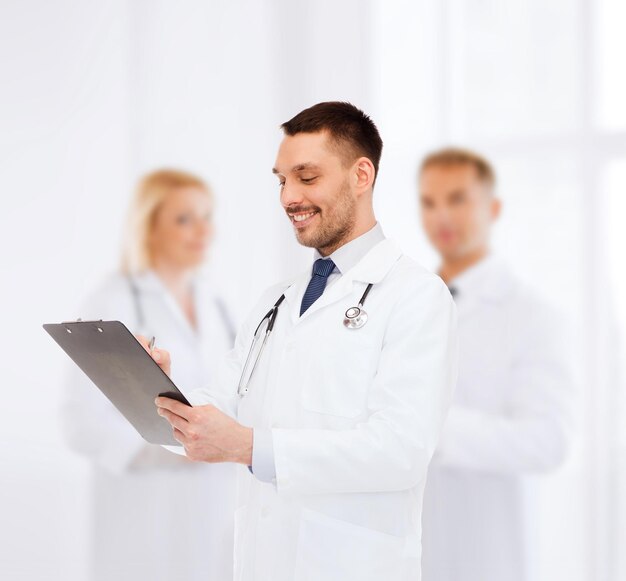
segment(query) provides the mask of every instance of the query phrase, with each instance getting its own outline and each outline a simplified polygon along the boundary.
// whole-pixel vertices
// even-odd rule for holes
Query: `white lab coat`
[[[79,369],[72,365],[62,415],[64,427],[72,447],[94,461],[93,536],[92,541],[93,579],[99,581],[170,581],[177,579],[188,581],[224,581],[232,578],[232,547],[235,492],[234,466],[198,464],[146,443],[134,429]],[[111,276],[74,315],[85,319],[119,319],[133,332],[156,336],[157,346],[167,347],[174,360],[172,379],[184,394],[202,386],[212,379],[219,361],[232,346],[232,334],[218,306],[209,281],[200,275],[195,279],[194,288],[199,332],[193,329],[177,303],[157,276],[149,270],[136,278],[138,297],[145,324],[138,328],[138,314],[128,281],[118,274]]]
[[[385,240],[373,247],[359,263],[328,286],[321,297],[300,317],[300,302],[310,278],[310,269],[294,280],[271,288],[263,296],[237,336],[236,347],[227,358],[218,387],[190,394],[194,405],[213,402],[236,415],[243,425],[272,430],[276,469],[276,483],[263,483],[239,465],[238,506],[235,517],[235,580],[240,581],[344,581],[419,580],[420,518],[425,475],[451,397],[456,371],[455,306],[443,281],[405,256],[391,240]],[[235,395],[241,369],[258,322],[284,291],[286,298],[280,308],[273,332],[244,399]],[[346,329],[342,323],[346,309],[357,304],[368,282],[375,283],[364,305],[370,319],[362,329]]]
[[[535,484],[524,475],[537,474],[557,467],[566,454],[571,420],[573,385],[569,371],[568,336],[564,319],[523,284],[495,257],[489,257],[451,282],[459,290],[456,298],[459,320],[459,377],[454,400],[444,427],[440,444],[432,462],[425,493],[423,527],[423,572],[426,581],[528,581],[533,566],[532,523],[537,516],[533,502]]]

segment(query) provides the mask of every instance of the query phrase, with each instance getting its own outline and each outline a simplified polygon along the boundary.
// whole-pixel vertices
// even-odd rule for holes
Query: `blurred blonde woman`
[[[71,447],[94,462],[94,479],[92,559],[94,581],[174,581],[224,581],[232,578],[232,517],[234,509],[234,476],[232,464],[198,464],[146,443],[79,369],[71,369],[62,420]],[[221,357],[233,344],[233,330],[226,312],[201,268],[213,233],[213,198],[205,182],[194,176],[177,170],[160,170],[146,176],[140,183],[132,203],[120,271],[109,276],[75,314],[84,319],[120,319],[133,333],[156,337],[157,344],[167,345],[177,363],[171,378],[184,393],[207,384]]]

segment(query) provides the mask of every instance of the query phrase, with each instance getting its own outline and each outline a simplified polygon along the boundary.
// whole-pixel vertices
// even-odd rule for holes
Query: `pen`
[[[151,354],[155,344],[155,336],[152,336],[152,337],[149,343],[149,350],[150,354]]]

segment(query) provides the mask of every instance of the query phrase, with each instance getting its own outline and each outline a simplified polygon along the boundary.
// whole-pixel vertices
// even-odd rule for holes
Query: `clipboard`
[[[44,329],[133,426],[146,441],[153,444],[178,446],[182,445],[173,436],[171,425],[166,419],[158,415],[154,400],[158,396],[169,397],[187,405],[191,405],[182,393],[121,321],[82,321],[55,324],[43,324]]]

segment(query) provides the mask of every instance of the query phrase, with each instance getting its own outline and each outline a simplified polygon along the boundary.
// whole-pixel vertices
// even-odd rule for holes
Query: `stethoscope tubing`
[[[261,320],[257,326],[254,333],[252,343],[245,362],[239,382],[237,392],[241,398],[248,392],[248,385],[252,377],[260,359],[270,334],[272,332],[279,308],[285,298],[285,294],[282,294],[273,306]],[[243,384],[253,351],[256,344],[259,339],[258,335],[259,331],[266,320],[268,320],[268,324],[262,342],[245,386]],[[358,306],[349,308],[346,312],[346,317],[349,310],[356,309],[360,315],[365,301],[374,283],[369,283],[358,303]]]

